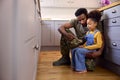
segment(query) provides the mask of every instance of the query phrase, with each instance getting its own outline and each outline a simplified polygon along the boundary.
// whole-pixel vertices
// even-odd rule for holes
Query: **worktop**
[[[98,9],[100,11],[102,11],[110,8],[115,6],[120,5],[120,1],[117,1],[111,4]]]

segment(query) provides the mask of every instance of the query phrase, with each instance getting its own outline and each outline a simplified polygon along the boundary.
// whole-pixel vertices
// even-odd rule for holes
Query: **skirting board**
[[[60,46],[42,46],[41,49],[41,51],[60,51]]]
[[[107,60],[103,59],[101,59],[100,63],[100,67],[101,66],[107,69],[108,69],[117,74],[120,75],[120,65],[115,64]]]

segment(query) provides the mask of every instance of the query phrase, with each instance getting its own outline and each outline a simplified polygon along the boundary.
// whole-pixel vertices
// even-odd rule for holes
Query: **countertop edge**
[[[113,3],[104,7],[98,9],[96,10],[102,11],[110,8],[115,6],[120,5],[120,1],[117,1]]]

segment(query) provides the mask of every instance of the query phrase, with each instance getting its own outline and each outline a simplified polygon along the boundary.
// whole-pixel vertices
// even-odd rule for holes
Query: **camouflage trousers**
[[[71,41],[67,40],[65,36],[62,35],[61,37],[60,44],[60,49],[62,50],[60,50],[63,57],[69,59],[70,57],[69,56],[70,50],[74,48],[79,46],[80,44],[84,44],[75,39]],[[92,71],[95,69],[95,60],[93,59],[86,58],[86,61],[85,62],[87,70]],[[69,30],[65,30],[68,32],[74,34]]]

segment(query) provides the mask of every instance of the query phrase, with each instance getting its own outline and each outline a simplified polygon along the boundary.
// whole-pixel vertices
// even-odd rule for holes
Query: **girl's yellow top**
[[[102,35],[100,31],[97,31],[95,34],[94,33],[94,31],[91,31],[88,33],[94,34],[94,38],[94,44],[92,45],[86,46],[85,44],[87,43],[84,44],[84,48],[92,50],[94,49],[98,49],[102,47],[103,42],[102,37]]]

